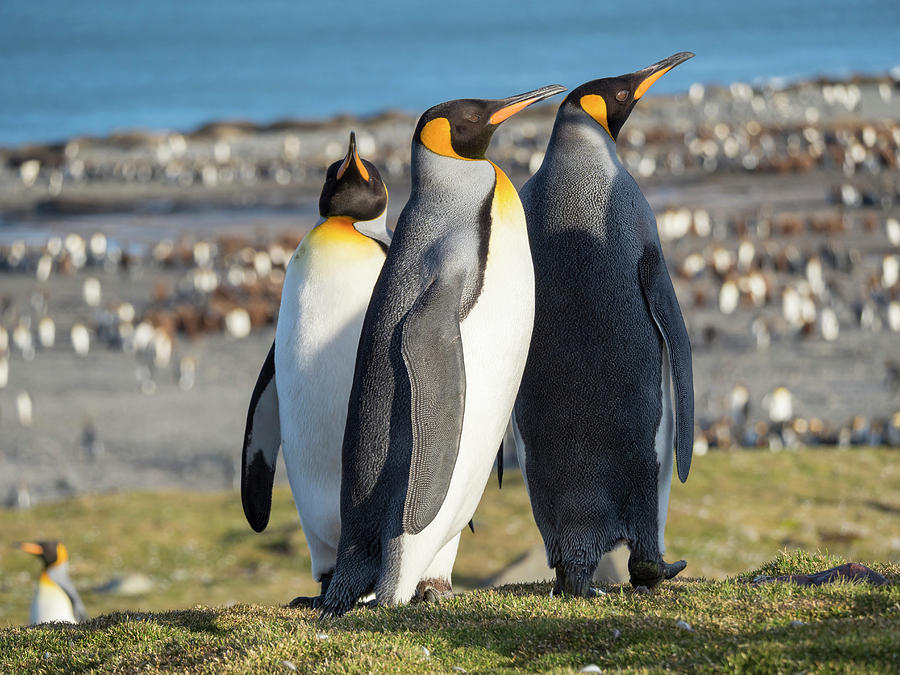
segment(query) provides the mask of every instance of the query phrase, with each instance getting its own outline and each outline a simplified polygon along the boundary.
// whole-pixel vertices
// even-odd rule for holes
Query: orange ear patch
[[[636,100],[641,98],[652,85],[663,75],[672,68],[668,67],[654,73],[642,81],[636,90],[634,96]]]
[[[459,159],[465,159],[453,150],[451,139],[451,132],[449,120],[443,117],[439,117],[428,122],[424,125],[420,133],[420,139],[424,146],[436,154]]]
[[[579,102],[582,108],[606,130],[608,134],[613,137],[609,129],[607,114],[607,108],[605,100],[601,95],[589,94],[581,97]]]

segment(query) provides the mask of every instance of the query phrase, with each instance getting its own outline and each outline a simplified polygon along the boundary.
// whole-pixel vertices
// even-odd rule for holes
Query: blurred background
[[[378,165],[391,193],[390,218],[395,218],[408,197],[409,141],[418,114],[437,102],[460,97],[502,97],[554,82],[574,87],[590,79],[634,71],[681,50],[698,56],[661,78],[639,104],[619,138],[619,154],[656,210],[661,240],[693,343],[697,418],[694,467],[688,484],[674,488],[668,530],[669,558],[687,557],[689,575],[722,576],[743,572],[785,548],[821,549],[862,561],[900,559],[900,51],[900,5],[885,0],[722,3],[483,3],[343,2],[339,11],[293,2],[70,3],[35,0],[0,4],[0,624],[24,623],[39,563],[13,547],[15,541],[61,538],[72,555],[72,573],[91,614],[125,608],[157,609],[234,602],[282,602],[315,589],[289,491],[279,486],[269,530],[256,536],[243,521],[237,489],[244,417],[258,370],[273,338],[285,262],[314,221],[325,168],[345,153],[348,131],[357,131],[361,154]],[[464,534],[454,578],[459,589],[549,575],[521,480],[509,470],[501,492],[491,482],[475,519],[476,534]],[[558,100],[517,115],[498,131],[489,154],[520,186],[541,163]]]

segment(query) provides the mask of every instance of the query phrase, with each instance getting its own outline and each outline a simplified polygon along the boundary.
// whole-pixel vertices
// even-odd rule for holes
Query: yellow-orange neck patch
[[[420,139],[424,146],[437,154],[458,159],[468,159],[461,156],[453,149],[451,141],[451,132],[449,120],[443,117],[439,117],[428,122],[424,125],[420,133]]]
[[[496,180],[493,201],[495,212],[492,214],[496,224],[514,224],[518,222],[524,222],[524,213],[518,193],[507,175],[495,164],[491,162],[496,174]]]
[[[608,134],[612,137],[608,123],[607,112],[607,108],[605,100],[601,95],[589,94],[581,97],[580,102],[581,107],[606,130]]]
[[[656,72],[643,80],[636,90],[634,96],[636,100],[641,98],[646,92],[652,84],[653,84],[663,75],[672,68],[668,67]]]

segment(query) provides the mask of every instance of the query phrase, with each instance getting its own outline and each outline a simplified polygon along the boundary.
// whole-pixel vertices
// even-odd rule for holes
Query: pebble
[[[282,660],[279,664],[292,671],[298,671],[297,666],[290,661],[284,660]]]
[[[802,621],[796,620],[794,620],[790,622],[790,626],[793,627],[800,627],[806,625],[806,623]]]
[[[329,635],[325,633],[316,633],[316,639],[323,640],[329,639]]]
[[[677,628],[688,631],[693,631],[693,629],[690,624],[682,620],[678,620],[675,624]]]
[[[611,632],[612,638],[614,640],[618,639],[621,635],[621,631],[617,629],[613,629]]]
[[[430,651],[427,647],[423,646],[420,647],[420,648],[422,652],[426,659],[430,659],[431,652]]]
[[[589,664],[580,669],[578,672],[589,673],[602,673],[603,671],[595,664]]]

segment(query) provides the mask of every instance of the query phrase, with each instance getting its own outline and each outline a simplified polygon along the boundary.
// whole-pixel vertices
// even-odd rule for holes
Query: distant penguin
[[[287,266],[275,338],[255,388],[248,413],[243,452],[242,499],[246,518],[255,531],[262,531],[268,523],[276,458],[281,445],[292,491],[310,552],[313,578],[321,583],[323,596],[333,573],[340,531],[341,448],[357,348],[366,308],[391,240],[386,226],[387,190],[375,166],[359,156],[352,132],[347,156],[329,166],[319,202],[321,220],[300,243]],[[319,598],[296,598],[293,604],[319,605]]]
[[[390,251],[372,295],[360,341],[343,446],[344,468],[341,487],[341,534],[336,570],[323,605],[322,616],[338,616],[349,610],[359,596],[374,590],[378,604],[407,603],[426,583],[436,593],[447,592],[460,532],[471,519],[484,489],[508,421],[528,349],[533,315],[533,275],[523,211],[516,190],[502,170],[484,157],[491,138],[500,123],[527,106],[565,90],[555,85],[500,100],[455,100],[432,107],[420,117],[412,139],[411,196],[399,219]]]
[[[52,541],[43,541],[34,543],[21,543],[19,548],[42,559],[44,566],[39,578],[37,588],[32,602],[29,621],[32,625],[51,622],[60,622],[77,623],[87,619],[85,608],[68,572],[69,558],[66,547],[60,542]]]
[[[624,541],[630,547],[629,572],[632,585],[651,587],[683,570],[685,562],[665,564],[663,539],[675,454],[681,481],[688,477],[693,444],[693,390],[690,341],[661,251],[654,214],[633,178],[617,158],[615,140],[632,109],[654,81],[693,54],[679,53],[636,73],[591,81],[570,92],[559,108],[543,164],[522,189],[535,272],[535,327],[513,419],[517,450],[537,524],[545,542],[549,565],[557,570],[555,592],[591,596],[590,579],[602,556]]]

